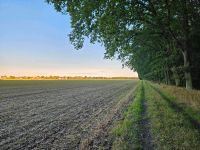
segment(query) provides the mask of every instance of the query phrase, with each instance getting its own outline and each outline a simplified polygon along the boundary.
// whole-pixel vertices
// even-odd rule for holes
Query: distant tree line
[[[19,76],[21,77],[13,76],[0,76],[0,80],[116,80],[114,79],[118,80],[122,80],[139,79],[136,77],[100,77],[84,76]]]
[[[106,49],[105,58],[112,58],[115,56],[123,62],[123,64],[138,72],[139,78],[169,84],[174,84],[178,86],[184,86],[188,89],[196,88],[200,88],[200,7],[200,0],[47,0],[48,3],[53,4],[56,10],[63,13],[68,13],[71,17],[71,26],[73,30],[69,36],[72,43],[76,49],[82,48],[85,37],[88,37],[92,43],[98,42],[103,44]]]

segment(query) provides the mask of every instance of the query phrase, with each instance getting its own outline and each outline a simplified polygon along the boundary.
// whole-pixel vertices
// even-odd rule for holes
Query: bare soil
[[[147,105],[146,100],[144,100],[142,105],[143,105],[142,119],[140,123],[141,128],[141,132],[140,137],[142,148],[145,150],[151,150],[155,149],[155,146],[153,144],[152,136],[150,130],[150,125],[149,118],[147,116]]]
[[[126,80],[116,81],[114,81],[0,81],[0,145],[1,149],[67,149],[71,150],[76,149],[87,149],[85,148],[96,149],[100,146],[104,146],[109,150],[109,127],[112,126],[113,122],[119,118],[121,111],[128,103],[137,81]]]
[[[141,131],[139,132],[141,132],[140,135],[140,139],[142,147],[142,149],[147,150],[151,150],[155,149],[155,145],[154,147],[152,140],[153,142],[152,136],[150,130],[150,122],[148,117],[147,106],[148,108],[147,103],[145,96],[145,91],[143,83],[142,85],[142,108],[143,110],[141,115],[142,117],[140,124]]]

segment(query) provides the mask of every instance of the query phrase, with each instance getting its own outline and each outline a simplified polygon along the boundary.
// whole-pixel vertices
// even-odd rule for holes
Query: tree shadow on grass
[[[187,113],[183,107],[182,105],[182,107],[177,104],[174,102],[169,98],[162,92],[157,88],[150,84],[151,87],[163,98],[174,111],[182,113],[185,119],[187,119],[195,129],[197,129],[200,134],[200,123],[191,116],[191,114]]]

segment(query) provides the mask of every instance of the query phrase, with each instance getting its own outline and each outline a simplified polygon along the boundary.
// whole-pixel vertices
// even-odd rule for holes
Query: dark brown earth
[[[118,117],[120,114],[122,109],[128,102],[135,87],[137,81],[129,80],[120,81],[116,80],[117,81],[0,81],[0,149],[67,149],[71,150],[76,149],[85,149],[89,147],[91,149],[96,149],[95,147],[101,146],[109,147],[109,128]]]
[[[151,150],[155,149],[155,145],[154,147],[152,140],[153,142],[150,130],[150,124],[147,114],[147,107],[146,100],[144,100],[142,105],[143,105],[142,119],[140,123],[141,129],[140,137],[142,148],[145,150]]]
[[[153,143],[152,136],[150,130],[150,122],[148,117],[147,106],[147,100],[145,98],[145,90],[142,84],[142,94],[141,94],[143,99],[142,100],[142,111],[141,118],[142,116],[140,123],[140,130],[141,128],[140,135],[140,139],[141,145],[143,150],[151,150],[155,149],[155,145]]]

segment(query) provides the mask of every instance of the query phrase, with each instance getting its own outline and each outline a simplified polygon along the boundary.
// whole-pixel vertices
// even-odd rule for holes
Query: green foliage
[[[123,1],[119,0],[100,0],[96,1],[90,0],[83,0],[79,1],[73,0],[47,0],[48,3],[53,4],[56,10],[65,13],[69,13],[72,19],[71,24],[73,30],[69,36],[72,43],[76,49],[82,48],[85,37],[89,37],[92,43],[99,42],[103,44],[106,49],[105,57],[110,58],[117,56],[124,64],[137,71],[140,77],[150,80],[160,81],[168,83],[174,82],[179,83],[177,80],[186,81],[186,87],[192,88],[191,80],[195,81],[200,85],[200,81],[195,79],[196,74],[200,74],[200,70],[198,66],[200,61],[199,56],[199,50],[197,51],[200,47],[199,37],[200,25],[200,4],[198,0],[189,1],[187,0],[136,0],[132,1],[126,0]],[[195,74],[193,68],[195,68]]]

